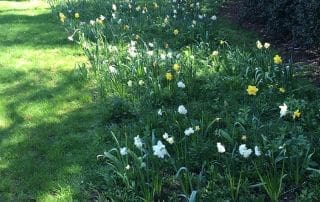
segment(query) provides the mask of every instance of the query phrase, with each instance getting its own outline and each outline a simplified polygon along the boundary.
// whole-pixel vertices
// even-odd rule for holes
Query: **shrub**
[[[286,40],[292,40],[296,43],[303,46],[315,46],[319,45],[320,41],[319,33],[320,31],[320,1],[316,0],[247,0],[243,0],[243,9],[242,16],[245,20],[249,20],[251,21],[256,20],[260,23],[264,24],[269,32],[274,38]]]

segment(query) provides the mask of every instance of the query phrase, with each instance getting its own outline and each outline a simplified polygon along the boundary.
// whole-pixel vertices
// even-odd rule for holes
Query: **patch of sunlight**
[[[40,196],[37,201],[44,202],[55,202],[64,201],[69,202],[74,201],[72,197],[73,193],[72,188],[69,186],[64,187],[60,186],[56,189],[50,193],[46,193]]]
[[[10,120],[5,117],[0,117],[0,129],[4,129],[9,127],[12,123],[12,120]]]
[[[52,111],[53,107],[48,101],[43,100],[43,101],[34,102],[30,103],[25,103],[21,106],[18,109],[18,111],[23,118],[27,121],[31,121],[42,117],[48,115],[49,112]]]
[[[23,134],[19,132],[19,134],[9,134],[12,136],[5,138],[7,139],[3,139],[1,143],[1,148],[2,146],[4,147],[8,147],[12,145],[16,145],[22,142],[26,141],[26,136]]]
[[[73,165],[69,166],[65,168],[64,169],[66,173],[71,174],[77,174],[81,173],[82,169],[79,165]]]
[[[39,0],[31,0],[29,1],[0,1],[0,10],[2,11],[11,10],[11,9],[15,10],[19,10],[36,9],[40,9],[47,8],[50,6],[45,2],[47,1]]]

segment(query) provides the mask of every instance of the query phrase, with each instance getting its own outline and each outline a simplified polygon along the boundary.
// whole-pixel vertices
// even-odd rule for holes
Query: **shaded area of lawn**
[[[96,154],[103,150],[100,135],[104,129],[97,114],[97,110],[91,99],[91,92],[80,83],[74,75],[74,66],[76,62],[83,61],[80,50],[67,41],[62,28],[57,25],[57,23],[46,8],[17,10],[17,7],[1,7],[5,3],[1,1],[0,16],[1,31],[0,35],[0,157],[0,201],[43,200],[70,200],[81,191],[81,187],[85,185],[90,175],[95,175],[96,169]],[[21,8],[25,6],[30,2],[21,2]]]

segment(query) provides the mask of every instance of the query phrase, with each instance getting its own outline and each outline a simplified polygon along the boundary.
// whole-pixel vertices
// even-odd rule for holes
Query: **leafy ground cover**
[[[1,58],[11,58],[1,61],[1,97],[1,140],[1,172],[0,195],[2,200],[52,200],[151,201],[212,201],[229,200],[236,201],[319,200],[319,132],[320,114],[319,91],[305,76],[305,68],[290,63],[290,59],[274,51],[272,42],[260,42],[258,36],[242,29],[217,14],[223,1],[113,1],[65,1],[51,0],[53,15],[50,14],[45,4],[7,1],[1,3],[0,22],[9,30],[2,36]],[[81,45],[82,51],[76,47],[72,43]],[[76,61],[80,64],[73,70]]]

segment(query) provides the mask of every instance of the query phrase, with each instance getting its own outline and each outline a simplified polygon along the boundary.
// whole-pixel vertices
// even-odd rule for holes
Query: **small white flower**
[[[156,156],[160,158],[164,158],[165,155],[168,155],[168,153],[165,147],[165,145],[163,145],[163,143],[159,140],[158,139],[157,145],[152,146],[154,153],[152,153]]]
[[[240,155],[241,155],[245,158],[247,158],[251,155],[252,151],[252,149],[247,149],[246,144],[241,144],[239,147],[239,151]]]
[[[112,10],[115,11],[117,10],[117,6],[114,4],[112,4]]]
[[[112,18],[115,19],[116,19],[116,14],[114,13],[112,13]]]
[[[270,47],[270,43],[266,43],[268,42],[264,43],[264,48],[267,49]]]
[[[152,48],[154,47],[154,44],[150,42],[149,44],[148,42],[148,46]]]
[[[187,109],[183,106],[185,105],[180,105],[178,108],[178,113],[183,114],[183,115],[187,114]]]
[[[112,74],[118,74],[118,72],[114,65],[110,65],[109,68],[109,72]]]
[[[188,128],[184,131],[184,134],[187,136],[189,136],[195,132],[193,128],[191,127],[190,127]]]
[[[165,60],[166,58],[166,54],[165,53],[161,53],[160,56],[160,57],[161,60]]]
[[[203,15],[198,15],[198,17],[200,20],[203,19]]]
[[[281,117],[285,116],[288,112],[288,108],[286,104],[284,102],[282,106],[281,105],[279,106],[280,110],[280,117]]]
[[[256,43],[256,45],[258,49],[262,49],[263,47],[262,43],[258,40]]]
[[[165,140],[169,138],[168,132],[167,134],[166,131],[163,135],[163,137]]]
[[[74,41],[73,36],[74,35],[72,35],[68,37],[68,40],[73,41]]]
[[[124,168],[127,170],[131,169],[130,168],[130,165],[129,164]]]
[[[172,136],[166,139],[166,140],[169,144],[173,144],[174,142],[174,138]]]
[[[256,157],[257,156],[261,156],[261,152],[258,146],[255,146],[254,150],[255,152]]]
[[[180,80],[177,84],[178,88],[185,88],[186,87],[184,83],[181,81]]]
[[[100,18],[99,16],[100,20],[104,21],[105,20],[105,16],[101,15],[100,14]]]
[[[144,162],[142,162],[140,166],[141,168],[145,168],[146,167],[146,163]]]
[[[90,24],[93,25],[95,24],[95,21],[94,20],[90,20]]]
[[[133,81],[131,80],[130,79],[127,83],[128,87],[132,87],[133,85]]]
[[[216,50],[212,52],[212,56],[218,56],[219,52]]]
[[[120,148],[120,154],[123,156],[128,154],[128,151],[127,147],[122,147],[124,148]]]
[[[214,14],[210,19],[214,21],[218,19],[217,18]]]
[[[222,145],[219,141],[217,144],[217,148],[219,153],[224,153],[226,151],[224,145]]]
[[[158,115],[161,116],[162,116],[163,113],[161,109],[160,108],[157,112]]]
[[[154,52],[152,50],[148,50],[150,51],[147,51],[147,55],[149,56],[153,56]]]
[[[143,144],[141,139],[138,134],[135,138],[134,136],[134,144],[138,149],[142,149]]]
[[[141,86],[144,85],[144,81],[143,80],[139,80],[138,84]]]

